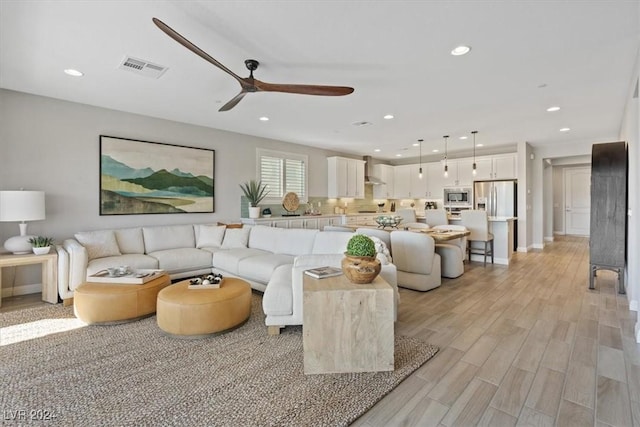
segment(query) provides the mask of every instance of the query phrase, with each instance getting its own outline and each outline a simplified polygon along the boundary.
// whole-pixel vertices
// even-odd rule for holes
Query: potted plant
[[[358,284],[366,284],[371,283],[380,272],[381,268],[381,263],[376,257],[376,250],[375,245],[372,239],[365,235],[356,234],[348,242],[346,252],[341,264],[343,272],[348,279],[353,283]]]
[[[258,205],[268,194],[269,192],[266,187],[266,185],[263,185],[261,181],[251,180],[240,185],[245,197],[248,199],[250,205],[249,210],[249,218],[260,218],[260,209]]]
[[[41,255],[49,253],[50,247],[53,243],[53,238],[49,237],[37,236],[35,237],[31,237],[27,242],[31,243],[34,254]]]

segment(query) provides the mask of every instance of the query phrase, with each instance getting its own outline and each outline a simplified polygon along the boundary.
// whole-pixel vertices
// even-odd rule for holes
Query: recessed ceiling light
[[[389,120],[389,119],[393,119],[394,117],[394,116],[390,114],[386,114],[388,115],[383,116],[383,118]]]
[[[374,152],[379,152],[382,150],[380,149],[374,149]]]
[[[465,140],[469,138],[466,136],[462,136],[458,139],[463,140]]]
[[[265,116],[263,116],[258,119],[261,121],[269,121],[269,118]]]
[[[459,46],[458,46],[451,51],[451,55],[458,56],[464,55],[468,53],[471,49],[469,46],[461,45]]]
[[[396,154],[396,157],[402,157],[402,154]]]
[[[65,68],[64,73],[70,76],[76,77],[80,77],[84,75],[84,73],[74,69],[66,69]]]
[[[419,143],[413,143],[412,146],[416,147],[420,145]]]
[[[566,132],[570,131],[570,128],[566,127],[564,128],[562,128],[558,131],[562,132]]]
[[[482,144],[476,144],[476,147],[481,147],[484,145]]]
[[[435,153],[439,152],[439,150],[438,149],[434,149],[434,150],[431,151]]]
[[[547,108],[546,112],[555,112],[560,110],[560,107],[558,106],[554,106]]]

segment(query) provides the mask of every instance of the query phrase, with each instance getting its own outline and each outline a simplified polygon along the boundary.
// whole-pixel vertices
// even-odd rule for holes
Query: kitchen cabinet
[[[249,225],[261,225],[282,228],[318,229],[322,229],[326,225],[338,225],[342,224],[342,215],[330,216],[323,215],[315,217],[303,216],[287,218],[286,217],[264,218],[253,219],[243,218],[241,223]]]
[[[328,157],[328,198],[364,198],[364,166],[365,162],[361,160],[338,157]]]
[[[419,176],[419,164],[413,164],[411,165],[394,166],[394,187],[393,198],[400,199],[411,199],[426,198],[427,188],[425,168],[425,164],[423,164],[423,175],[422,180]]]
[[[517,154],[508,154],[506,155],[502,155],[476,158],[476,167],[477,173],[474,180],[492,180],[515,179],[517,178],[516,167]]]
[[[377,164],[370,169],[372,172],[373,176],[381,180],[384,184],[373,185],[373,195],[374,199],[389,199],[394,197],[394,167],[389,165]]]
[[[333,226],[342,225],[343,221],[342,216],[338,216],[334,217],[325,217],[319,218],[317,219],[318,225],[318,229],[323,230],[325,226]]]
[[[426,191],[426,198],[431,199],[441,199],[443,195],[444,166],[439,162],[432,162],[434,163],[429,163],[422,167],[425,174],[427,182]]]
[[[394,166],[394,183],[393,198],[398,199],[403,199],[410,198],[411,184],[411,172],[410,165],[405,165],[401,166]]]
[[[443,186],[471,186],[474,180],[473,171],[473,158],[463,159],[448,160],[448,177],[443,178]]]

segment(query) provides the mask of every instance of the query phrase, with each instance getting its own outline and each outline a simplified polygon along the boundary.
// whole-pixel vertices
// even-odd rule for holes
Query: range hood
[[[385,182],[380,179],[375,177],[370,174],[370,170],[372,163],[372,157],[370,156],[364,156],[363,159],[365,162],[364,168],[365,180],[365,184],[376,185],[381,185],[386,184]]]

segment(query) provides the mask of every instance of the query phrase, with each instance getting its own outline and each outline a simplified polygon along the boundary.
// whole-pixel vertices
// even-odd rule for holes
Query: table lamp
[[[45,195],[43,191],[0,191],[0,221],[5,222],[19,222],[20,236],[10,237],[4,244],[5,249],[16,254],[32,253],[32,246],[28,240],[33,236],[27,235],[27,225],[25,221],[45,220]]]

